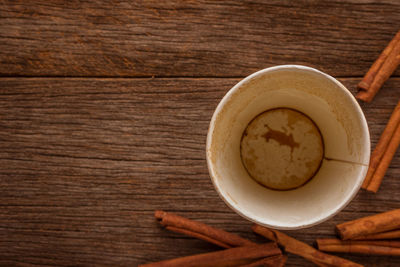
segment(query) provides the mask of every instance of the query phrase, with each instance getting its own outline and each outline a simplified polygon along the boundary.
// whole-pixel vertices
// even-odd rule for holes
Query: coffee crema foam
[[[308,182],[317,172],[324,156],[324,147],[322,137],[318,128],[310,118],[301,112],[287,108],[279,108],[268,110],[255,117],[248,125],[243,134],[240,147],[242,161],[250,176],[259,183],[271,189],[282,190],[288,190],[297,188]]]

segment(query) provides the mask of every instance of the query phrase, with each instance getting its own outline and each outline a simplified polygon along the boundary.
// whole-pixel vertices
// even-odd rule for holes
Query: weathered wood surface
[[[74,76],[141,77],[145,76],[192,77],[240,77],[271,65],[294,63],[312,66],[334,75],[343,77],[362,76],[396,32],[400,24],[400,3],[396,0],[374,1],[369,0],[335,1],[158,1],[151,0],[139,1],[20,1],[10,0],[0,2],[0,74],[8,76]]]
[[[219,100],[241,78],[259,69],[273,65],[295,63],[316,67],[338,78],[354,93],[354,87],[400,26],[400,2],[394,0],[374,1],[163,1],[60,1],[0,1],[0,266],[135,266],[142,263],[215,250],[215,246],[164,230],[157,225],[153,217],[154,209],[163,209],[211,224],[260,242],[250,231],[250,223],[236,215],[220,200],[209,179],[205,159],[205,141],[209,121]],[[332,237],[334,224],[367,215],[400,207],[400,159],[397,153],[377,195],[361,192],[347,208],[329,221],[309,229],[289,232],[294,236],[310,244],[318,237]],[[373,147],[400,95],[399,69],[371,104],[361,104],[368,120]],[[400,258],[342,255],[367,266],[400,266]],[[307,261],[291,255],[286,266],[311,266]]]
[[[205,158],[205,143],[208,124],[214,109],[221,98],[239,79],[99,79],[77,78],[1,78],[0,83],[0,183],[0,265],[105,265],[134,266],[139,263],[216,250],[215,246],[166,231],[158,226],[153,217],[154,209],[163,209],[205,222],[259,241],[251,232],[250,223],[233,213],[216,194],[208,175]],[[396,156],[377,195],[361,192],[345,210],[329,221],[309,229],[290,232],[293,236],[312,244],[316,237],[333,237],[335,224],[377,212],[400,208],[400,158]],[[397,101],[400,90],[400,78],[392,78],[378,95],[374,103],[362,105],[369,124],[374,145]],[[343,256],[369,266],[377,265],[396,266],[400,264],[400,258],[353,256]],[[287,266],[308,266],[307,262],[297,257],[290,256]],[[359,78],[340,79],[349,88],[354,88]]]

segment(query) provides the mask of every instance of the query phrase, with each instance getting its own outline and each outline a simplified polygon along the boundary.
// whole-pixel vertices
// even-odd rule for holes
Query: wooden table
[[[0,1],[0,266],[135,266],[142,263],[215,250],[216,246],[167,231],[159,227],[153,217],[154,210],[163,209],[231,231],[258,242],[263,240],[251,234],[250,223],[232,212],[218,196],[210,181],[205,160],[205,144],[208,125],[215,107],[226,92],[242,78],[262,68],[282,64],[303,64],[317,68],[339,79],[354,94],[357,83],[399,28],[400,22],[400,2],[395,0],[373,1],[61,1]],[[312,228],[289,232],[295,237],[310,244],[318,237],[334,237],[334,224],[400,207],[400,157],[397,153],[377,195],[361,191],[348,207],[332,219]],[[398,100],[400,92],[400,70],[397,70],[371,104],[361,103],[369,124],[373,147]],[[399,266],[400,258],[342,255],[344,257],[369,266]],[[312,265],[299,257],[290,255],[286,266],[307,266]]]

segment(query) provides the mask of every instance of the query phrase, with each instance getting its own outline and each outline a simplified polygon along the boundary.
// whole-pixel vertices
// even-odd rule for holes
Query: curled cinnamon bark
[[[285,264],[287,260],[287,256],[285,255],[275,255],[277,256],[272,256],[259,260],[253,262],[248,264],[242,265],[239,267],[257,267],[261,266],[268,267],[283,267]]]
[[[200,254],[178,258],[147,264],[139,265],[139,267],[204,267],[225,266],[223,267],[248,265],[255,261],[264,260],[263,264],[273,264],[277,259],[269,256],[281,255],[280,249],[276,247],[274,243],[269,243],[267,244],[255,245],[226,249],[220,251]],[[264,265],[268,267],[273,265]]]
[[[372,179],[371,180],[366,190],[376,193],[378,190],[382,182],[388,168],[397,150],[397,149],[400,144],[400,124],[398,124],[396,129],[391,139],[383,156],[376,169]]]
[[[337,233],[340,235],[341,239],[346,240],[353,239],[372,234],[380,233],[389,231],[394,230],[400,230],[400,209],[390,211],[370,216],[347,222],[337,225],[336,228]]]
[[[352,253],[360,254],[373,255],[385,255],[400,256],[400,242],[398,241],[344,241],[337,239],[317,239],[317,245],[319,250],[329,252]]]
[[[395,70],[400,63],[400,30],[383,51],[378,58],[371,67],[364,77],[362,81],[358,84],[359,92],[356,96],[357,98],[366,102],[370,102],[382,86],[384,82],[388,79]]]
[[[358,267],[362,265],[353,262],[339,257],[323,253],[308,245],[276,230],[271,229],[258,225],[253,225],[252,229],[254,232],[263,236],[270,240],[275,241],[285,249],[285,251],[293,254],[298,255],[320,266],[345,266]]]
[[[374,150],[371,155],[370,162],[367,174],[362,186],[362,188],[367,189],[372,180],[380,179],[375,176],[376,170],[382,159],[395,132],[397,127],[400,123],[400,101],[399,101],[393,112]],[[378,183],[375,180],[374,183]]]
[[[186,235],[201,239],[214,244],[222,247],[227,248],[242,246],[254,245],[255,243],[251,241],[241,237],[235,234],[227,232],[223,230],[215,228],[200,222],[195,221],[170,213],[163,211],[156,211],[155,216],[159,223],[164,226],[168,229],[172,231],[182,233]]]
[[[395,231],[391,231],[374,234],[367,235],[361,236],[354,238],[354,240],[377,240],[396,239],[400,239],[400,230],[393,230]]]

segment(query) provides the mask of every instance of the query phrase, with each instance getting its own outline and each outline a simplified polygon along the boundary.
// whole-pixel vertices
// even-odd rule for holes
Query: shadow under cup
[[[228,206],[244,217],[259,224],[278,229],[295,229],[308,227],[319,223],[331,217],[347,205],[359,190],[367,171],[370,153],[370,140],[367,124],[362,111],[355,99],[343,85],[330,76],[312,68],[294,65],[283,65],[262,70],[246,78],[233,87],[220,102],[211,121],[207,139],[207,162],[211,178],[218,193]],[[302,112],[314,121],[321,133],[324,143],[324,157],[318,171],[312,179],[304,185],[293,190],[281,191],[266,188],[250,177],[241,160],[240,144],[243,133],[250,121],[260,113],[275,108],[289,108]]]

